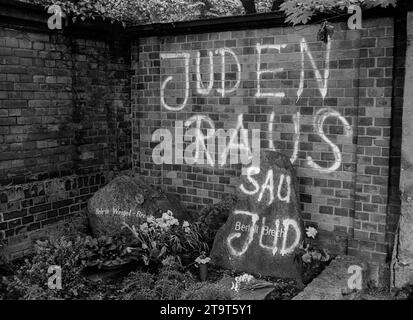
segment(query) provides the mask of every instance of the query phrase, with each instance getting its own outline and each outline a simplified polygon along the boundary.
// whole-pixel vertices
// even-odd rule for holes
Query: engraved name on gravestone
[[[88,202],[88,206],[89,220],[93,235],[97,237],[101,235],[114,235],[119,233],[122,229],[123,223],[138,226],[146,219],[146,216],[151,215],[158,217],[169,210],[173,213],[174,217],[181,221],[186,220],[190,221],[192,219],[181,204],[179,199],[171,195],[164,193],[161,189],[151,186],[138,177],[121,176],[112,180],[105,186],[98,190]]]
[[[214,263],[223,267],[243,272],[301,280],[299,265],[294,260],[295,251],[301,243],[303,226],[300,214],[299,200],[296,179],[293,168],[288,158],[276,151],[261,151],[261,168],[252,167],[248,168],[247,174],[241,178],[241,183],[239,187],[240,201],[235,204],[234,209],[226,222],[218,231],[214,241],[211,257]]]

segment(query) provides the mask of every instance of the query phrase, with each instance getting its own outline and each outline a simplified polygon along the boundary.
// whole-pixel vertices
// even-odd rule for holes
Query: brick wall
[[[136,36],[132,46],[132,61],[133,161],[134,168],[150,182],[163,186],[171,192],[178,194],[189,209],[196,213],[205,205],[216,202],[237,189],[242,165],[219,164],[218,152],[211,152],[213,163],[189,165],[186,161],[156,164],[152,156],[153,150],[159,146],[158,128],[171,129],[175,153],[176,144],[187,146],[191,143],[179,141],[189,128],[201,128],[205,138],[207,128],[226,129],[235,128],[241,114],[245,130],[261,129],[261,149],[273,148],[293,158],[299,179],[302,215],[307,225],[314,225],[319,228],[322,239],[333,251],[361,256],[373,261],[384,262],[389,251],[389,242],[385,232],[394,232],[391,227],[386,230],[388,212],[397,212],[397,180],[390,181],[390,150],[393,152],[393,173],[400,169],[399,157],[400,133],[391,130],[391,125],[400,127],[398,113],[392,115],[392,106],[399,106],[400,90],[393,89],[394,57],[394,18],[383,17],[363,19],[363,30],[348,30],[345,22],[333,22],[335,30],[329,45],[317,40],[318,24],[293,29],[282,25],[268,28],[206,32],[179,32],[175,35],[162,35]],[[209,52],[213,62],[213,89],[208,88],[210,69]],[[222,93],[223,64],[221,52],[224,52],[225,90],[233,92]],[[200,58],[199,69],[202,80],[197,89],[197,54]],[[258,68],[280,71],[263,73],[257,78]],[[396,192],[389,201],[389,188]],[[394,148],[390,149],[392,136]],[[185,65],[185,53],[189,57]]]
[[[243,164],[229,164],[228,157],[221,166],[222,149],[210,152],[210,163],[187,163],[186,159],[174,160],[176,145],[187,148],[192,142],[182,140],[189,128],[201,128],[203,139],[210,128],[227,130],[241,126],[247,130],[251,139],[252,129],[260,129],[260,149],[277,149],[292,158],[299,179],[302,214],[306,224],[318,227],[321,241],[336,253],[346,253],[364,257],[372,261],[385,262],[391,247],[400,211],[399,189],[401,118],[404,72],[405,33],[403,29],[405,18],[394,17],[363,18],[363,30],[348,30],[345,22],[334,22],[334,33],[329,44],[317,40],[318,25],[310,25],[294,29],[283,24],[283,19],[245,17],[235,18],[239,23],[212,31],[213,24],[204,23],[204,31],[185,30],[169,26],[174,34],[165,35],[164,28],[139,27],[109,32],[101,25],[91,29],[70,27],[59,32],[46,29],[44,11],[20,5],[19,17],[6,21],[6,16],[0,18],[0,239],[5,240],[19,252],[25,252],[33,235],[83,209],[87,199],[116,172],[132,168],[152,183],[163,186],[170,192],[178,194],[187,207],[194,213],[236,191]],[[160,146],[159,129],[170,130],[173,148],[172,163],[156,164],[152,155]],[[208,145],[208,140],[198,140],[196,146]],[[212,81],[210,85],[210,59],[212,59]],[[27,9],[35,18],[27,18]],[[142,30],[149,30],[145,36],[140,35]]]
[[[43,25],[37,28],[29,28],[28,23],[12,25],[0,25],[0,239],[6,240],[13,253],[18,254],[29,248],[31,236],[40,232],[46,227],[83,210],[89,197],[108,180],[111,171],[130,169],[131,130],[130,125],[130,57],[129,42],[125,37],[103,33],[95,35],[85,27],[79,33],[70,28],[59,32],[47,30],[46,18]]]

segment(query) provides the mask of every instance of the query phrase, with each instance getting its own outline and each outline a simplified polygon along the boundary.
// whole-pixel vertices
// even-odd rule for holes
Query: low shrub
[[[168,266],[161,269],[158,275],[154,275],[150,273],[140,271],[132,272],[122,281],[121,288],[117,294],[117,299],[124,300],[174,300],[179,299],[181,293],[194,283],[194,279],[190,273],[184,273]]]
[[[122,283],[120,291],[118,292],[117,299],[122,300],[152,300],[156,299],[156,293],[153,287],[155,282],[154,275],[145,272],[139,271],[135,271],[137,272],[132,272],[126,277]]]
[[[52,299],[81,299],[87,297],[90,293],[91,286],[85,278],[79,275],[85,265],[81,258],[84,253],[84,246],[81,238],[71,241],[63,237],[58,240],[48,241],[38,241],[35,246],[35,253],[31,258],[27,258],[21,266],[17,267],[13,276],[7,277],[3,277],[2,282],[6,289],[3,298],[8,299],[41,300]],[[54,272],[49,273],[50,266],[57,266],[61,267],[61,277],[62,289],[51,289],[48,285],[49,278]]]
[[[202,282],[200,283],[196,283],[191,286],[181,295],[180,299],[185,300],[232,300],[232,294],[230,288],[227,287],[219,283],[214,283]]]
[[[132,250],[129,246],[130,241],[124,235],[117,235],[113,236],[101,236],[97,239],[89,236],[83,239],[84,251],[82,258],[85,263],[88,267],[96,267],[99,269],[109,269],[116,268],[122,265],[124,265],[134,260],[138,260],[137,252]]]
[[[195,284],[195,278],[181,262],[185,258],[193,263],[200,252],[207,251],[209,246],[202,239],[201,223],[178,222],[168,211],[160,218],[148,217],[147,221],[137,229],[129,226],[118,236],[103,236],[96,239],[75,230],[69,226],[54,231],[43,240],[37,240],[34,249],[35,253],[12,267],[13,273],[0,278],[0,299],[46,300],[63,299],[82,299],[163,300],[175,300],[181,298],[183,292],[187,292],[186,299],[225,299],[229,297],[228,290],[218,285]],[[130,273],[120,281],[93,281],[84,276],[85,268],[116,268],[133,260],[144,262],[140,267],[151,273],[141,270]],[[49,282],[56,273],[56,269],[50,269],[51,266],[61,267],[61,288],[53,288]],[[82,218],[78,221],[82,226]]]
[[[166,266],[159,271],[158,277],[155,283],[154,290],[155,290],[157,299],[162,300],[178,300],[183,292],[194,283],[194,279],[189,272],[183,273],[173,268]]]

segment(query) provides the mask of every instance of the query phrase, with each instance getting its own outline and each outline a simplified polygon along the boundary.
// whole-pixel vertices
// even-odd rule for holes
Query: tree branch
[[[280,9],[280,5],[284,2],[286,1],[283,0],[274,0],[271,8],[271,11],[279,11]]]
[[[245,10],[246,14],[252,14],[257,13],[255,5],[255,0],[241,0],[241,2]]]

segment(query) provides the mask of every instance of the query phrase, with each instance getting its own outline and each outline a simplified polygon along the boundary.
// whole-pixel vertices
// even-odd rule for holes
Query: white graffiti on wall
[[[189,64],[190,54],[185,52],[181,53],[161,53],[160,56],[161,59],[169,59],[184,58],[185,70],[185,97],[183,102],[180,106],[174,107],[168,105],[165,100],[165,90],[168,83],[173,80],[173,76],[168,76],[161,85],[160,96],[162,106],[169,110],[174,111],[179,111],[185,108],[189,97]]]
[[[231,48],[224,47],[215,50],[215,54],[221,55],[221,71],[220,88],[215,89],[223,98],[227,94],[235,92],[240,85],[241,81],[241,65],[237,56]],[[300,83],[297,92],[297,100],[300,98],[304,90],[305,70],[305,54],[308,57],[312,66],[321,96],[325,98],[327,94],[329,73],[329,66],[331,47],[331,39],[327,42],[325,64],[323,77],[317,67],[316,63],[305,39],[303,37],[300,43],[301,53],[301,64]],[[161,102],[162,106],[169,110],[179,111],[183,109],[188,102],[190,76],[189,75],[189,68],[190,52],[183,52],[181,53],[160,53],[161,59],[173,59],[177,58],[184,59],[185,67],[185,97],[183,102],[180,106],[174,107],[168,105],[165,101],[165,92],[168,83],[173,80],[173,76],[169,76],[161,83]],[[280,52],[281,48],[286,48],[287,44],[273,44],[263,45],[256,43],[257,59],[257,64],[256,68],[257,80],[257,88],[256,97],[285,97],[285,92],[262,92],[261,83],[261,76],[265,73],[271,73],[276,74],[284,71],[284,68],[266,69],[261,69],[261,58],[263,49],[272,49]],[[209,64],[209,80],[207,88],[203,84],[200,69],[200,52],[196,51],[196,84],[197,92],[202,95],[207,95],[211,93],[214,80],[213,76],[214,70],[213,51],[208,50]],[[231,55],[234,60],[237,69],[236,74],[236,82],[232,88],[225,88],[226,76],[225,64],[227,55]]]
[[[152,140],[160,143],[152,149],[152,158],[155,164],[183,164],[185,159],[186,164],[192,165],[197,164],[202,165],[206,163],[212,167],[218,162],[222,167],[226,164],[229,156],[229,164],[238,164],[259,166],[260,161],[261,141],[259,129],[253,129],[250,137],[248,130],[243,127],[243,114],[239,114],[237,127],[226,130],[222,129],[215,130],[215,126],[213,120],[205,115],[195,115],[185,121],[185,125],[182,121],[175,121],[175,138],[169,129],[162,128],[155,130],[152,136]],[[202,129],[202,123],[208,124],[208,129]],[[217,153],[215,140],[218,139]],[[190,142],[186,147],[183,142]],[[245,166],[242,172],[244,175]],[[186,130],[184,134],[184,127]]]
[[[239,114],[236,128],[215,130],[214,122],[207,115],[196,115],[188,119],[185,123],[187,130],[184,135],[182,121],[176,121],[175,128],[175,144],[171,132],[167,129],[156,129],[152,136],[152,141],[161,142],[153,148],[152,156],[155,164],[183,164],[183,158],[187,164],[198,164],[202,165],[206,163],[213,167],[217,162],[222,168],[226,163],[235,164],[241,163],[247,165],[259,166],[259,158],[261,138],[259,129],[253,129],[249,136],[249,130],[244,128],[243,121],[243,114]],[[309,155],[306,160],[308,167],[323,173],[330,173],[336,171],[342,165],[342,155],[339,147],[328,138],[324,131],[324,123],[327,118],[334,117],[338,119],[344,127],[344,135],[348,137],[352,136],[353,129],[346,119],[333,109],[322,108],[318,111],[313,120],[314,132],[326,143],[330,146],[334,156],[334,162],[330,167],[324,168],[319,165]],[[295,162],[298,156],[300,137],[300,126],[301,116],[298,111],[293,117],[295,135],[293,152],[290,159],[291,163]],[[269,144],[271,150],[275,150],[272,138],[273,117],[270,117],[269,128]],[[208,125],[207,134],[203,133],[201,125],[204,121]],[[218,152],[216,152],[215,138],[218,138]],[[184,141],[191,142],[184,150]],[[248,174],[247,168],[243,168],[242,174]],[[188,128],[194,124],[196,128]],[[218,159],[214,159],[217,153]],[[172,156],[175,155],[175,162]]]
[[[206,115],[193,116],[185,122],[186,132],[184,136],[186,141],[196,140],[185,150],[185,158],[188,164],[204,164],[204,159],[211,166],[217,165],[224,166],[230,157],[230,164],[238,163],[238,151],[242,165],[251,164],[255,167],[259,166],[254,149],[255,143],[250,143],[248,131],[243,126],[243,114],[238,114],[238,120],[235,128],[227,130],[221,129],[215,130],[214,122]],[[220,48],[213,51],[208,50],[209,68],[209,79],[207,85],[203,82],[201,72],[201,55],[199,51],[196,52],[196,93],[205,96],[211,94],[214,86],[214,54],[220,55],[221,68],[220,87],[215,89],[222,97],[237,90],[241,83],[241,65],[236,54],[230,48]],[[317,112],[313,120],[314,132],[319,135],[322,140],[329,145],[334,155],[334,164],[327,168],[320,167],[309,155],[305,160],[309,167],[322,173],[330,173],[340,168],[342,161],[341,149],[327,137],[324,131],[324,121],[329,117],[335,117],[343,124],[345,136],[350,136],[354,133],[347,120],[337,111],[324,108]],[[304,91],[305,74],[304,70],[306,56],[309,60],[316,80],[318,89],[323,99],[326,97],[328,88],[330,53],[331,49],[331,39],[327,42],[326,49],[324,74],[319,70],[313,56],[304,37],[300,42],[301,56],[301,69],[299,86],[297,92],[297,102],[301,97]],[[171,111],[180,111],[184,109],[189,100],[190,78],[189,62],[191,56],[189,52],[181,53],[161,53],[161,59],[184,59],[185,73],[185,78],[183,102],[179,105],[175,106],[168,105],[165,100],[165,91],[170,83],[174,81],[174,76],[168,76],[161,84],[160,99],[163,107]],[[254,97],[271,97],[280,98],[285,97],[285,93],[281,91],[277,92],[264,92],[261,87],[262,75],[266,73],[276,74],[284,71],[284,68],[264,69],[261,62],[263,50],[274,50],[279,53],[287,44],[277,44],[263,45],[257,42],[256,47],[257,54],[256,75],[257,90]],[[172,137],[165,137],[164,129],[159,129],[153,133],[152,141],[161,141],[162,136],[165,139],[155,148],[153,154],[155,163],[171,163],[173,150],[164,150],[167,146],[165,140],[172,141]],[[301,113],[293,114],[294,134],[293,152],[290,159],[291,163],[295,163],[298,157],[300,138]],[[226,89],[226,72],[225,67],[227,56],[235,62],[236,72],[235,84]],[[269,149],[275,150],[273,138],[273,129],[275,114],[273,111],[269,116],[268,129]],[[175,147],[175,164],[182,164],[182,151]],[[207,136],[202,132],[201,125],[204,121],[208,125]],[[214,159],[215,151],[215,140],[218,136],[218,159]],[[256,169],[243,168],[243,174],[251,173]],[[180,142],[182,148],[183,142],[176,133],[176,142]],[[252,138],[257,137],[259,132],[253,130]],[[182,131],[176,124],[175,133]],[[265,187],[271,189],[271,179]],[[188,128],[195,123],[195,128]],[[159,155],[163,149],[163,156]],[[176,162],[178,155],[180,162]]]
[[[330,110],[326,108],[323,108],[318,111],[314,119],[314,127],[319,136],[332,148],[335,159],[334,163],[331,167],[327,168],[323,168],[316,164],[310,156],[307,157],[307,162],[309,166],[323,173],[329,173],[337,170],[340,166],[342,162],[342,156],[339,147],[332,142],[325,134],[323,129],[324,121],[329,117],[335,117],[343,123],[344,127],[344,132],[347,137],[353,134],[352,128],[345,118],[338,112],[334,110]]]
[[[258,43],[257,42],[256,49],[258,54],[257,59],[257,91],[255,95],[257,97],[277,97],[281,98],[285,97],[285,93],[283,92],[270,92],[262,93],[261,90],[260,79],[261,81],[261,75],[265,73],[275,73],[273,74],[279,73],[284,71],[284,68],[268,69],[261,69],[261,55],[262,49],[273,49],[278,50],[279,53],[281,49],[281,48],[285,48],[287,46],[285,44],[279,45],[262,45]]]
[[[211,150],[212,146],[215,148],[215,146],[210,143],[208,145],[209,149],[208,150],[205,144],[205,140],[212,139],[214,141],[215,130],[215,126],[213,122],[209,117],[202,115],[195,115],[187,120],[185,123],[185,127],[190,127],[194,123],[196,123],[196,128],[193,128],[186,131],[185,135],[184,140],[188,141],[192,141],[192,137],[195,137],[195,142],[191,144],[186,148],[185,153],[185,157],[187,164],[195,164],[202,159],[204,159],[204,152],[210,166],[214,166],[215,162],[211,154],[215,150]],[[203,121],[207,123],[210,128],[207,133],[205,137],[202,131],[201,126]],[[195,155],[193,156],[194,150],[195,148]]]
[[[243,113],[238,116],[238,121],[235,130],[232,131],[229,142],[224,149],[221,153],[220,151],[221,157],[220,165],[223,166],[225,165],[229,152],[233,151],[233,150],[241,152],[241,157],[244,157],[244,162],[247,163],[252,160],[252,154],[251,150],[249,146],[248,135],[248,130],[245,129],[243,125]],[[217,132],[218,139],[226,139],[226,134],[223,134],[223,130]],[[239,137],[239,144],[238,141],[238,135]],[[224,145],[223,143],[220,145]],[[256,165],[256,163],[253,164]]]
[[[326,108],[322,108],[315,114],[313,121],[314,132],[319,135],[319,137],[331,147],[335,158],[334,163],[331,167],[325,168],[320,167],[317,163],[314,162],[311,156],[307,156],[307,165],[311,168],[323,173],[328,173],[336,171],[342,165],[342,155],[339,147],[330,140],[326,135],[324,131],[324,123],[327,118],[331,117],[335,117],[344,125],[344,135],[348,137],[353,136],[353,131],[352,127],[345,118],[337,110]],[[294,143],[293,152],[290,161],[293,165],[297,159],[299,148],[300,137],[301,133],[300,132],[301,115],[298,111],[293,117],[294,129]],[[270,150],[275,150],[271,137],[272,137],[274,115],[272,113],[270,118],[269,127]]]
[[[274,219],[275,230],[271,226],[266,224],[266,218],[263,216],[260,227],[257,224],[260,219],[259,215],[248,211],[235,210],[233,215],[244,215],[250,217],[251,221],[249,224],[245,225],[240,221],[236,221],[235,224],[234,232],[229,235],[227,239],[227,246],[231,255],[239,257],[245,254],[255,238],[255,235],[259,233],[259,246],[263,249],[268,250],[273,255],[278,253],[282,256],[292,253],[299,243],[301,236],[300,228],[295,220],[287,218],[282,220],[280,219]],[[234,245],[234,240],[241,238],[242,232],[246,232],[247,236],[238,249]],[[264,238],[273,237],[271,245],[265,244]],[[289,238],[294,240],[289,245],[287,248]],[[282,238],[281,247],[279,244],[279,238]],[[294,235],[290,234],[293,230]]]
[[[236,91],[240,84],[241,72],[241,66],[240,64],[237,56],[231,49],[227,48],[221,48],[216,50],[216,53],[221,55],[221,88],[216,91],[221,94],[224,98],[226,93],[231,93],[235,91]],[[230,89],[225,89],[226,72],[225,71],[225,57],[227,53],[231,55],[232,55],[236,62],[237,69],[236,78],[236,84]]]
[[[301,116],[300,112],[298,112],[293,116],[294,128],[295,137],[294,140],[294,144],[293,153],[290,159],[290,161],[293,165],[296,160],[298,155],[299,142],[300,138],[300,122]]]
[[[327,43],[326,54],[326,66],[324,70],[324,76],[322,77],[320,72],[318,69],[312,54],[308,47],[307,43],[304,38],[303,38],[300,44],[301,50],[301,66],[300,81],[299,88],[297,92],[297,101],[299,100],[304,90],[304,82],[305,74],[304,67],[305,59],[304,54],[305,52],[308,56],[315,74],[319,90],[323,99],[326,97],[328,88],[329,68],[330,55],[331,47],[331,42],[330,37]]]
[[[197,93],[203,95],[208,95],[211,91],[213,86],[214,80],[213,58],[213,54],[210,50],[208,53],[209,57],[209,67],[210,65],[209,74],[209,80],[208,85],[205,89],[205,87],[202,82],[202,79],[200,69],[200,53],[198,50],[197,54],[196,63],[196,85]]]
[[[273,111],[270,116],[270,119],[268,125],[268,133],[269,149],[274,151],[275,150],[273,138],[273,126],[275,115],[275,114]]]

